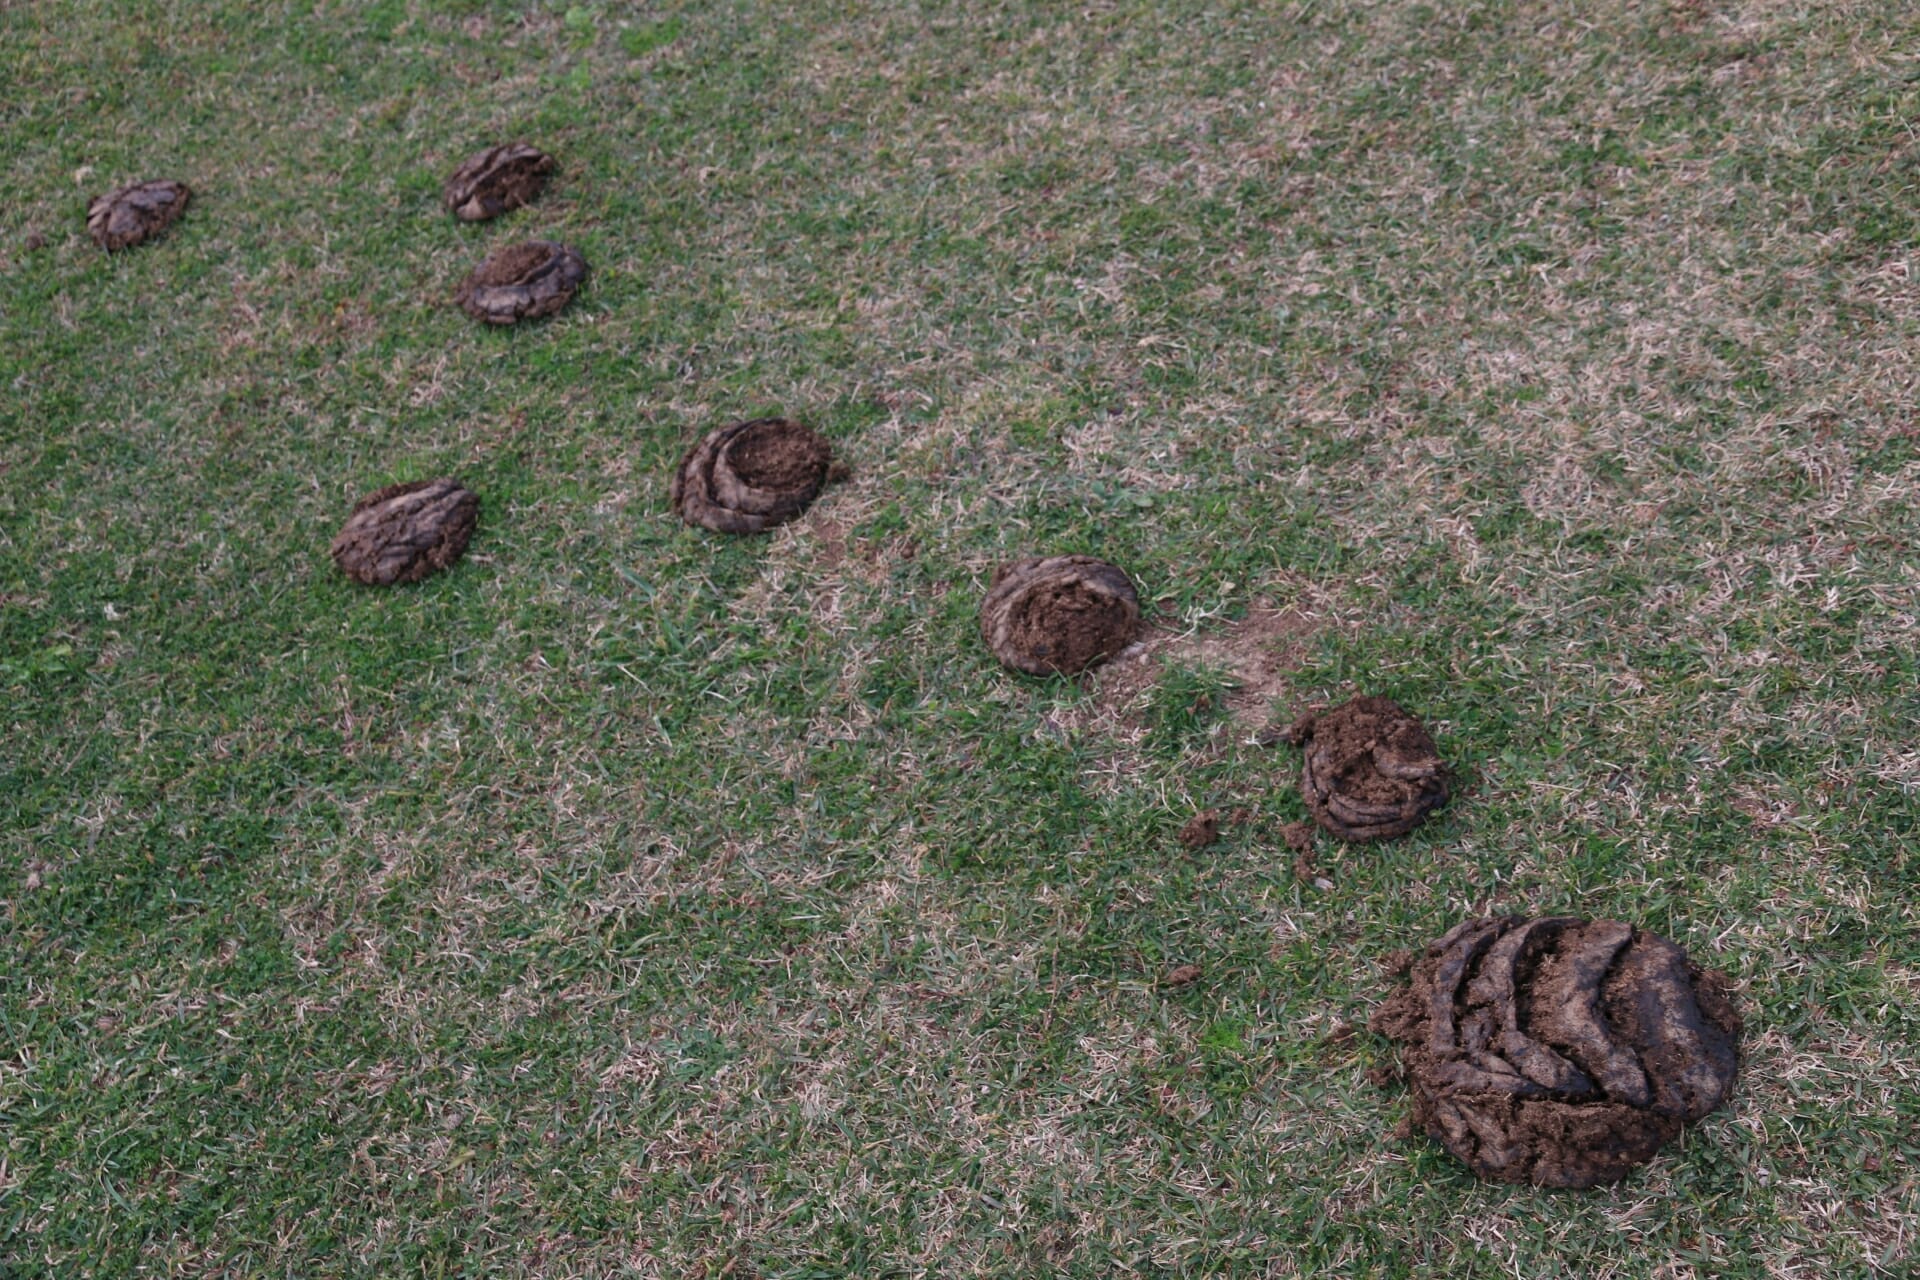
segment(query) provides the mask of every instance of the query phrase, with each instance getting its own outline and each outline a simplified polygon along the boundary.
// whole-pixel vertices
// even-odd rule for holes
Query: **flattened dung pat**
[[[456,302],[473,318],[501,326],[550,314],[569,303],[588,275],[584,258],[573,248],[551,241],[530,241],[494,252],[464,281],[456,295]]]
[[[1672,942],[1619,921],[1508,917],[1465,922],[1431,945],[1413,967],[1411,986],[1388,999],[1373,1016],[1373,1029],[1403,1043],[1416,1123],[1483,1178],[1575,1189],[1617,1180],[1727,1099],[1735,1079],[1741,1023],[1724,974],[1699,968]]]
[[[110,252],[134,246],[158,235],[178,218],[190,200],[191,191],[185,184],[170,180],[157,180],[126,186],[96,197],[88,204],[87,221],[89,233],[99,246]]]
[[[670,491],[671,506],[688,523],[725,533],[757,533],[795,518],[813,502],[829,479],[833,464],[829,441],[803,424],[786,418],[763,418],[737,423],[714,430],[691,448],[679,464]]]
[[[1007,667],[1031,674],[1075,674],[1113,657],[1133,641],[1141,623],[1137,592],[1125,573],[1114,565],[1083,554],[1021,559],[998,568],[980,612],[981,633],[991,651]]]
[[[387,486],[360,500],[331,544],[330,553],[337,566],[353,579],[369,586],[418,581],[453,564],[464,553],[476,523],[479,498],[450,477]]]
[[[1434,810],[1446,804],[1449,797],[1445,771],[1432,740],[1421,723],[1389,699],[1363,696],[1332,710],[1304,716],[1287,729],[1286,738],[1304,749],[1301,791],[1311,813],[1324,828],[1343,839],[1358,841],[1394,838],[1408,833]]]
[[[524,142],[492,147],[469,158],[448,177],[443,189],[443,201],[447,209],[462,221],[488,220],[532,202],[544,189],[557,165],[552,157]]]

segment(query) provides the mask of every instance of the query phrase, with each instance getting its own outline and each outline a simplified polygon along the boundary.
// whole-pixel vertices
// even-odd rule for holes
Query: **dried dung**
[[[336,564],[351,578],[368,586],[418,581],[456,562],[465,551],[477,520],[478,497],[451,478],[442,478],[385,487],[359,501],[329,550]]]
[[[686,522],[719,532],[756,534],[797,517],[816,499],[833,470],[831,447],[823,436],[798,422],[783,418],[761,418],[716,429],[691,448],[679,464],[670,489],[671,506]]]
[[[1300,786],[1309,811],[1324,828],[1345,840],[1358,841],[1396,838],[1412,830],[1432,811],[1445,805],[1449,798],[1446,774],[1431,738],[1420,722],[1387,698],[1360,697],[1330,711],[1303,716],[1284,735],[1304,751]]]
[[[532,202],[543,191],[556,167],[553,157],[523,142],[489,148],[467,159],[447,180],[442,191],[445,207],[458,218],[465,221],[487,220]]]
[[[157,180],[126,186],[96,197],[88,204],[87,223],[92,238],[105,250],[114,251],[134,246],[158,235],[178,218],[190,200],[191,191],[184,183],[168,180]]]
[[[1618,1180],[1727,1099],[1736,1073],[1741,1022],[1725,975],[1696,967],[1673,942],[1616,920],[1503,917],[1464,922],[1426,949],[1413,966],[1411,985],[1386,1001],[1371,1019],[1373,1029],[1402,1042],[1416,1123],[1483,1178],[1575,1189]]]
[[[1197,814],[1181,827],[1177,838],[1184,847],[1195,850],[1208,846],[1219,839],[1221,827],[1219,816],[1216,810],[1206,810]]]
[[[1030,674],[1077,673],[1116,655],[1132,641],[1140,626],[1140,606],[1134,586],[1121,569],[1087,555],[1026,558],[999,567],[982,606],[979,625],[990,649],[1005,666]]]
[[[528,241],[495,252],[470,274],[455,295],[456,302],[473,318],[493,324],[504,325],[551,314],[570,302],[587,276],[587,266],[582,256],[570,247],[551,241]]]

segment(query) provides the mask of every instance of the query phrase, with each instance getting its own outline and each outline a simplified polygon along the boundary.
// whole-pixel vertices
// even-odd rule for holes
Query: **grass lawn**
[[[1907,1],[1280,2],[517,4],[488,0],[41,0],[0,10],[0,991],[0,1276],[1010,1276],[1855,1277],[1912,1275],[1920,1231],[1920,19]],[[1611,915],[1649,926],[1735,978],[1749,1029],[1735,1099],[1623,1185],[1582,1194],[1482,1184],[1434,1143],[1392,1136],[1409,1106],[1366,1016],[1395,985],[1383,959],[1484,911]],[[1452,807],[1394,845],[1322,845],[1300,876],[1278,832],[1303,816],[1294,749],[1261,743],[1273,722],[1364,690],[1415,708],[1467,783]],[[1030,552],[1088,552],[1127,567],[1152,615],[1147,652],[1083,681],[1013,676],[985,653],[974,619],[994,565]],[[666,506],[673,463],[711,426],[774,412],[817,426],[854,470],[798,521],[759,539],[690,530]],[[325,556],[354,499],[382,485],[449,473],[482,496],[473,549],[452,571],[409,588],[356,588]],[[488,330],[450,305],[456,283],[488,250],[533,235],[577,245],[594,274],[552,320]],[[459,225],[438,206],[440,180],[475,149],[521,138],[561,162],[544,199],[493,224]],[[109,258],[85,237],[89,196],[157,176],[190,183],[193,206],[160,241]],[[1193,851],[1175,834],[1201,808],[1228,816],[1221,842]]]

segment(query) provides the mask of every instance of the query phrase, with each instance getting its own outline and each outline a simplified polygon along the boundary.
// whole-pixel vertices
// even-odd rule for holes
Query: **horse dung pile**
[[[451,478],[443,478],[393,485],[370,494],[355,505],[346,523],[332,541],[330,553],[337,566],[354,580],[367,585],[389,585],[420,580],[451,565],[463,555],[477,521],[478,497]]]
[[[1304,750],[1300,789],[1311,815],[1330,833],[1350,841],[1384,840],[1403,836],[1449,799],[1444,769],[1432,739],[1420,722],[1392,701],[1378,697],[1360,697],[1331,710],[1301,717],[1286,732],[1286,737]]]
[[[1126,574],[1116,566],[1083,554],[1020,559],[997,568],[980,611],[980,630],[990,650],[1007,667],[1030,674],[1076,674],[1112,657],[1131,643],[1138,631],[1141,613],[1137,592]]]
[[[87,224],[90,235],[101,248],[111,252],[137,245],[160,234],[180,216],[191,198],[191,191],[185,184],[170,180],[156,180],[125,186],[96,197],[88,204]]]
[[[688,523],[725,533],[758,533],[790,520],[806,510],[826,485],[832,466],[831,447],[822,435],[791,419],[772,417],[740,422],[714,430],[687,451],[676,471],[670,489],[670,506]]]
[[[1676,944],[1620,921],[1510,917],[1465,921],[1430,946],[1413,967],[1411,985],[1380,1006],[1372,1028],[1402,1043],[1416,1122],[1482,1178],[1576,1189],[1617,1180],[1727,1099],[1735,1076],[1741,1024],[1724,975],[1696,967]]]
[[[448,211],[461,221],[479,221],[491,219],[532,202],[544,189],[557,165],[552,157],[526,143],[515,143],[489,148],[469,158],[450,175],[443,187],[443,202]]]
[[[587,276],[587,263],[578,251],[557,242],[538,240],[521,243],[496,251],[481,263],[460,286],[455,300],[472,318],[496,325],[506,325],[555,313],[571,300]]]

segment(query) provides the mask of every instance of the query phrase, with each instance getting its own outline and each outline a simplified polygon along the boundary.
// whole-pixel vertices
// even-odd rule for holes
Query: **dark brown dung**
[[[545,187],[556,166],[553,157],[523,142],[489,148],[469,158],[447,179],[442,192],[445,207],[462,221],[477,221],[489,219],[532,202]]]
[[[1675,943],[1618,921],[1503,917],[1464,922],[1429,947],[1413,966],[1410,986],[1385,1001],[1372,1018],[1372,1029],[1401,1042],[1416,1123],[1483,1178],[1575,1189],[1618,1180],[1728,1098],[1736,1074],[1741,1021],[1724,974],[1696,967]]]
[[[1207,810],[1197,814],[1182,826],[1178,834],[1179,842],[1188,849],[1204,848],[1218,840],[1220,833],[1219,814],[1214,810]]]
[[[385,487],[359,501],[330,546],[330,554],[339,568],[354,580],[371,586],[418,581],[453,564],[464,553],[477,520],[478,497],[451,478],[442,478]]]
[[[1140,604],[1133,584],[1120,568],[1087,555],[1026,558],[999,567],[982,606],[979,623],[988,647],[1005,666],[1030,674],[1077,673],[1114,656],[1132,642],[1140,626]]]
[[[1446,775],[1432,739],[1420,722],[1387,698],[1360,697],[1330,711],[1303,716],[1284,735],[1304,750],[1300,788],[1310,812],[1324,828],[1343,839],[1358,841],[1394,838],[1406,834],[1449,799]]]
[[[831,446],[823,436],[798,422],[782,418],[763,418],[732,424],[709,433],[683,456],[672,483],[670,497],[673,509],[689,523],[720,532],[753,533],[764,531],[796,517],[814,501],[827,481],[832,464]]]
[[[190,200],[191,192],[185,184],[169,180],[157,180],[126,186],[96,197],[88,205],[87,222],[90,235],[104,250],[113,251],[137,245],[159,234],[178,218]]]
[[[489,256],[462,284],[454,299],[471,317],[493,324],[509,324],[554,313],[571,300],[587,276],[587,266],[581,254],[567,246],[551,241],[531,241],[504,248]]]

